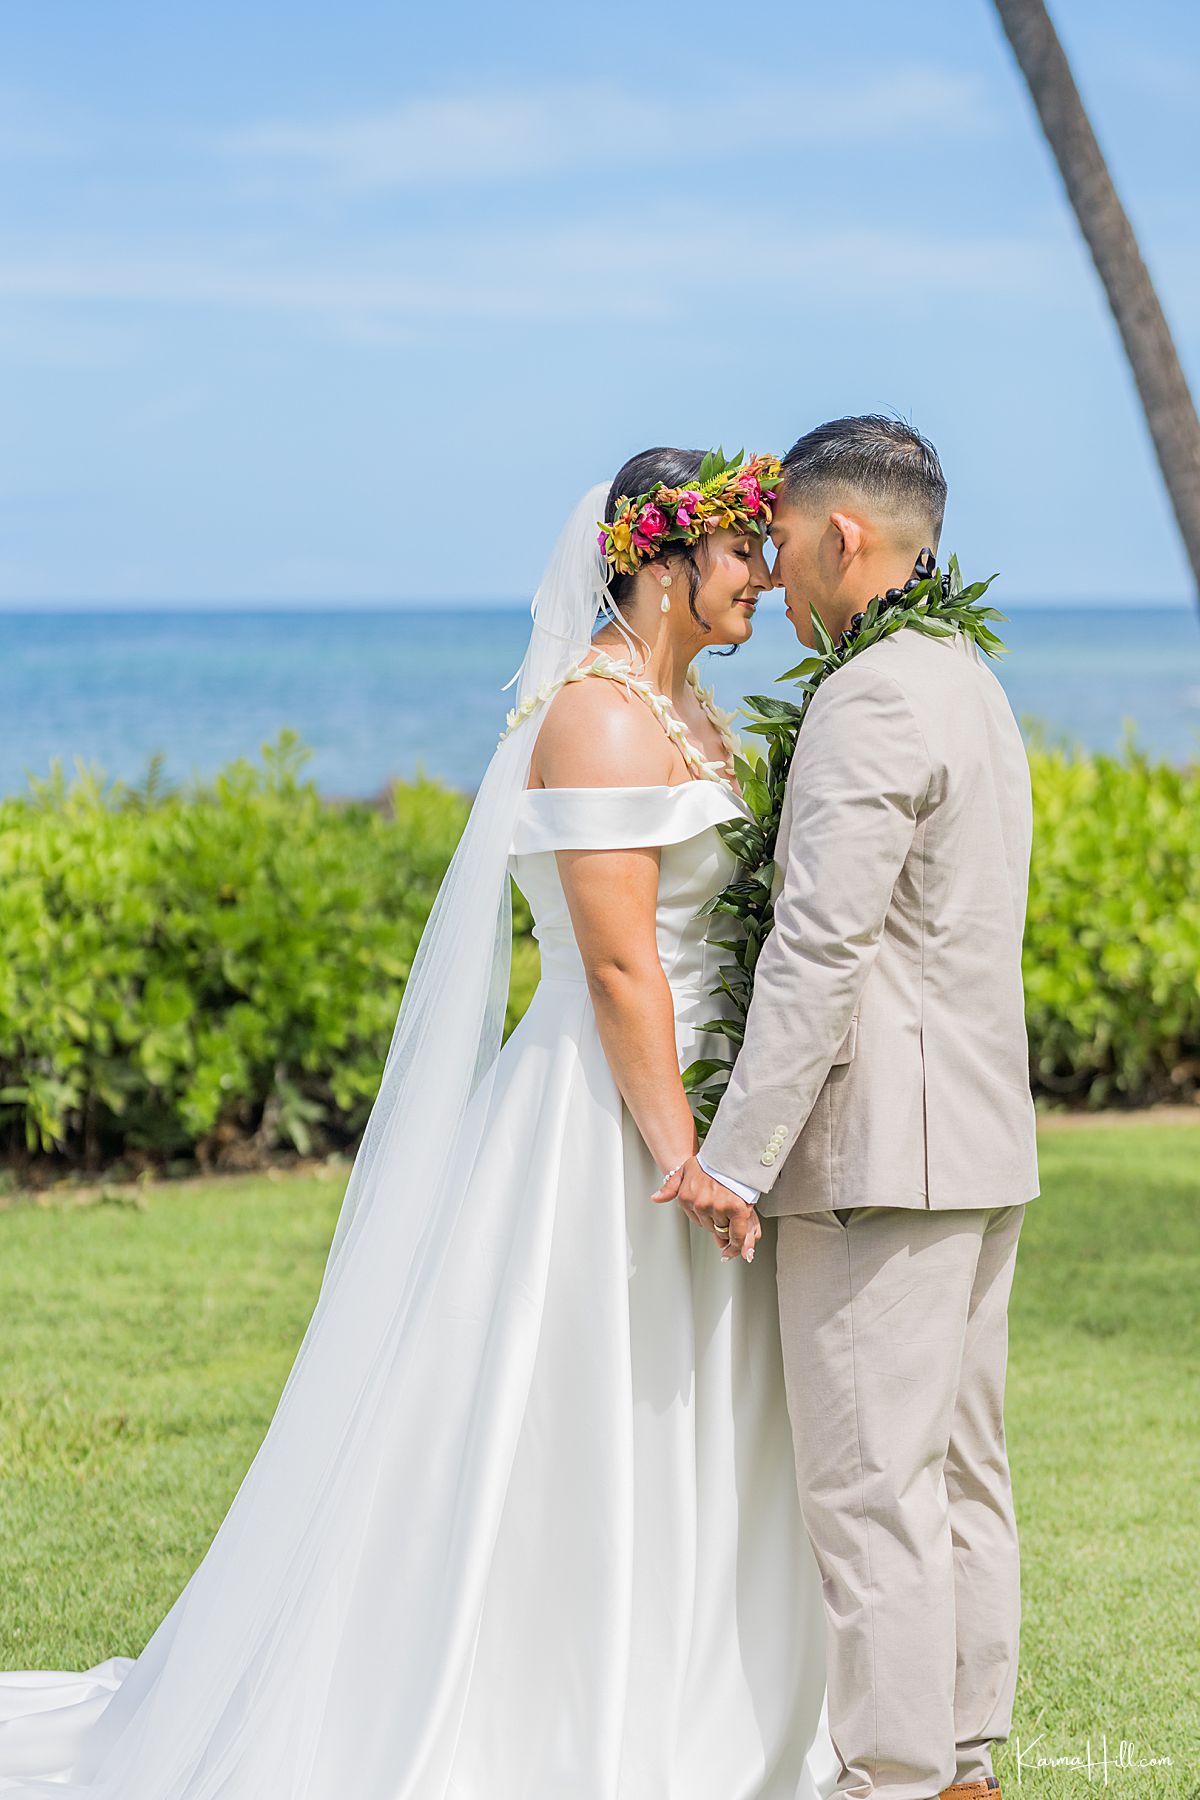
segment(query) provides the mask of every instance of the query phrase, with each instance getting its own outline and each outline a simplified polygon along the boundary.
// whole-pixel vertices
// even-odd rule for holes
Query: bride
[[[742,816],[727,722],[693,674],[698,651],[747,640],[758,598],[771,584],[762,546],[778,465],[761,458],[738,466],[665,448],[645,452],[584,498],[566,527],[538,592],[518,697],[425,931],[339,1218],[317,1305],[264,1441],[205,1558],[136,1662],[120,1656],[86,1673],[0,1677],[0,1795],[67,1800],[821,1800],[835,1785],[837,1758],[825,1727],[822,1593],[796,1496],[773,1283],[773,1240],[747,1217],[702,1219],[650,1204],[651,1191],[697,1144],[679,1068],[709,1050],[721,951],[696,915],[733,869],[717,825]],[[523,1022],[500,1049],[508,977],[510,876],[530,900],[542,978]]]

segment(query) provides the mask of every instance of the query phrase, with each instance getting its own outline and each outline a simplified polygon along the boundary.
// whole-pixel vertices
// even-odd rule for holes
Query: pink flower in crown
[[[679,526],[686,530],[690,528],[701,502],[701,496],[698,492],[690,490],[682,493],[676,512],[676,521]]]
[[[632,534],[633,542],[644,551],[653,552],[658,546],[658,542],[667,530],[669,522],[662,509],[650,503],[642,510]]]
[[[748,476],[739,481],[738,485],[746,496],[746,501],[751,514],[757,513],[760,507],[763,493],[756,477]]]

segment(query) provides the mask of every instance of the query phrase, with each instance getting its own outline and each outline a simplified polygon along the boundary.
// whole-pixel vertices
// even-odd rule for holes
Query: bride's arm
[[[659,858],[657,848],[557,850],[556,857],[606,1057],[627,1106],[659,1168],[669,1171],[695,1151],[698,1138],[680,1077],[672,995],[659,958],[656,928]],[[559,695],[549,709],[536,746],[533,779],[544,787],[629,787],[661,785],[678,779],[681,766],[677,753],[647,709],[599,680],[580,682]]]
[[[556,856],[584,965],[603,1047],[621,1094],[658,1166],[666,1173],[694,1153],[697,1143],[695,1127],[680,1077],[672,996],[659,959],[655,929],[658,877],[658,851],[654,849],[557,851]]]

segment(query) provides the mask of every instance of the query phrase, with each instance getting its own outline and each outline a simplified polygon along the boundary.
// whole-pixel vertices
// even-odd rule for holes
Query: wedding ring
[[[713,1226],[715,1235],[727,1241],[730,1235],[730,1231],[728,1227]]]

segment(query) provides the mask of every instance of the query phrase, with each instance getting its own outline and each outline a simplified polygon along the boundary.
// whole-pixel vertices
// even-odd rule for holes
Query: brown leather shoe
[[[997,1778],[993,1776],[954,1784],[940,1792],[939,1800],[1002,1800],[1000,1784]]]

